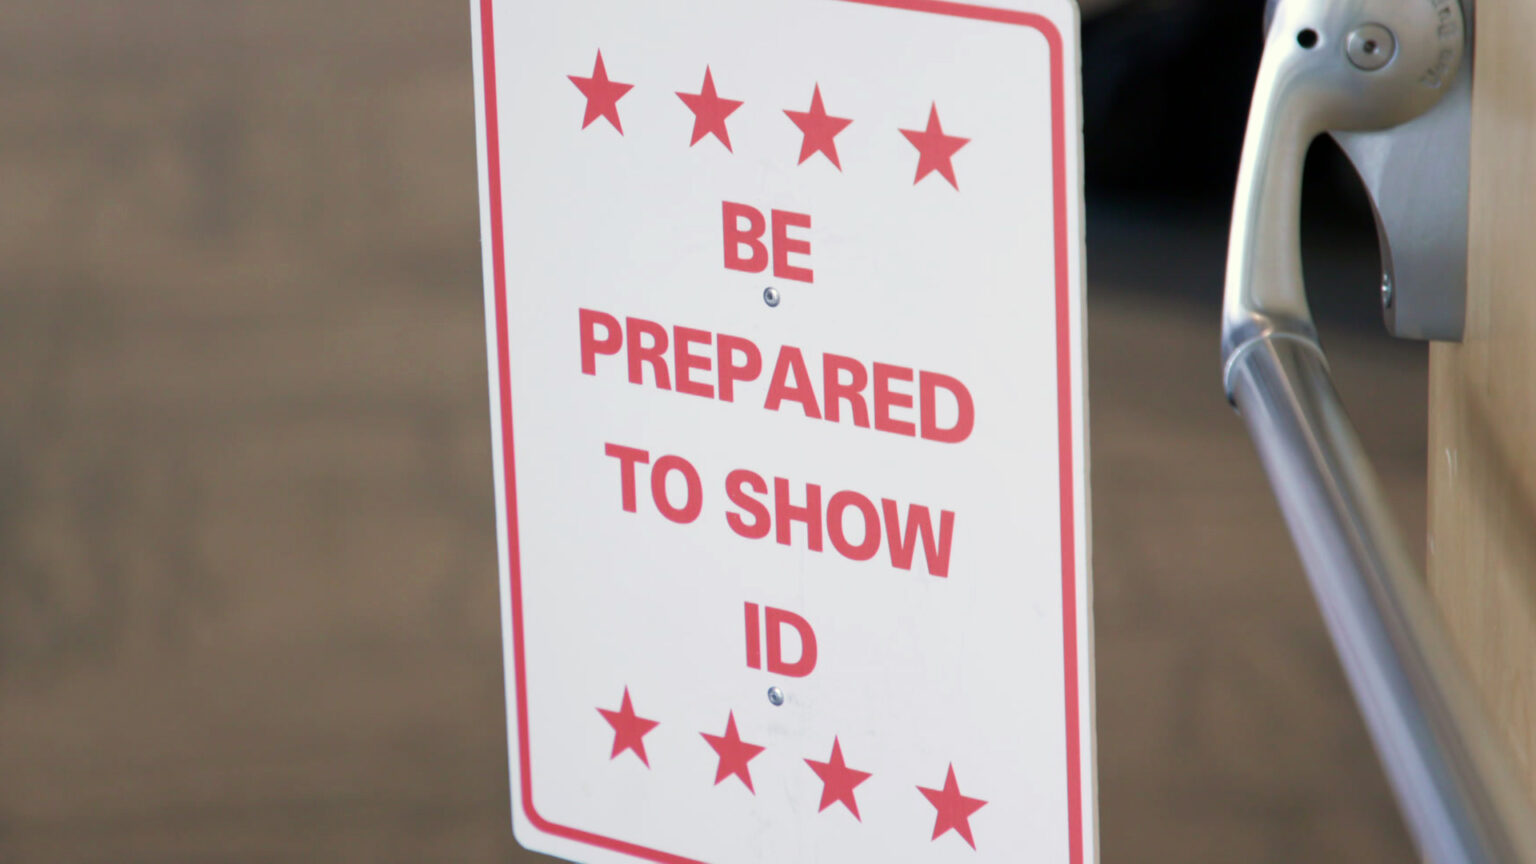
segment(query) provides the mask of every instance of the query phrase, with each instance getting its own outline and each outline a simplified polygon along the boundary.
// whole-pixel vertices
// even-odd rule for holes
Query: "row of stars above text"
[[[953,158],[971,139],[946,134],[942,127],[936,103],[931,103],[926,127],[922,130],[898,129],[919,153],[914,185],[936,172],[958,190]],[[782,111],[802,133],[799,165],[819,153],[841,172],[842,166],[835,139],[853,120],[828,114],[818,82],[814,87],[808,111],[786,110]],[[676,95],[694,115],[690,147],[712,136],[729,151],[734,153],[726,120],[743,105],[743,101],[724,98],[718,94],[710,67],[706,66],[700,91],[696,93],[678,91]],[[590,76],[567,75],[586,100],[582,128],[586,129],[599,119],[604,119],[622,136],[623,130],[618,103],[635,85],[609,79],[602,54],[599,50]]]

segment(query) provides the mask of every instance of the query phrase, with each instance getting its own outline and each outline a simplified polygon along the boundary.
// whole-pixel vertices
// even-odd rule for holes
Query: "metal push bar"
[[[1337,392],[1305,299],[1300,256],[1300,179],[1307,146],[1324,131],[1335,135],[1360,170],[1376,210],[1386,272],[1382,301],[1393,331],[1411,337],[1460,339],[1464,311],[1467,141],[1470,82],[1470,21],[1456,0],[1270,0],[1265,48],[1247,129],[1232,222],[1221,332],[1225,390],[1247,425],[1273,487],[1361,711],[1420,853],[1435,864],[1536,861],[1536,819],[1475,693],[1471,691]]]

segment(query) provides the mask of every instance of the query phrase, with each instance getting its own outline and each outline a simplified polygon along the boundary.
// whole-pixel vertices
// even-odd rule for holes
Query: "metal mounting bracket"
[[[1377,225],[1383,272],[1381,299],[1385,325],[1398,338],[1460,342],[1463,336],[1466,310],[1470,117],[1472,84],[1470,0],[1462,0],[1467,15],[1468,53],[1444,98],[1422,116],[1387,132],[1332,132],[1358,172],[1370,197]]]
[[[1445,95],[1423,114],[1398,126],[1382,131],[1330,131],[1363,181],[1375,216],[1382,262],[1381,301],[1386,328],[1398,338],[1459,342],[1463,337],[1466,303],[1468,201],[1472,75],[1472,0],[1460,0],[1461,16],[1456,15],[1455,3],[1441,0],[1435,6],[1437,36],[1466,40],[1459,72],[1449,65],[1451,48],[1446,48],[1421,75],[1420,82],[1433,88],[1446,87]],[[1369,58],[1359,40],[1338,46],[1353,63]],[[1396,40],[1388,33],[1393,46],[1382,67],[1398,60]],[[1270,0],[1266,15],[1266,30],[1277,1]]]

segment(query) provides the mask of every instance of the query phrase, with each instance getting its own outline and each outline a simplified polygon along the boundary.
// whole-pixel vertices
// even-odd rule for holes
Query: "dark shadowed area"
[[[0,5],[0,862],[528,861],[510,835],[476,195],[468,4],[459,0],[134,0]],[[1402,862],[1413,855],[1244,429],[1221,397],[1216,346],[1226,200],[1262,4],[1152,5],[1090,22],[1087,56],[1090,206],[1091,408],[1102,858],[1109,862]],[[1425,350],[1389,340],[1370,315],[1376,274],[1368,220],[1323,161],[1308,268],[1343,392],[1411,537],[1424,535]],[[1214,39],[1222,77],[1202,91],[1190,56]]]

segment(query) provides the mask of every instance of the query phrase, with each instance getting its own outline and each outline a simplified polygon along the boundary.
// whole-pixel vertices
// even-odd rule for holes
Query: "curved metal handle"
[[[1228,396],[1244,418],[1273,486],[1352,688],[1420,852],[1433,862],[1536,862],[1536,820],[1489,725],[1465,679],[1334,386],[1306,302],[1300,266],[1300,179],[1305,150],[1318,134],[1394,129],[1431,109],[1448,89],[1462,63],[1467,39],[1461,7],[1453,0],[1271,0],[1266,44],[1247,130],[1232,221],[1222,327],[1223,374]]]

